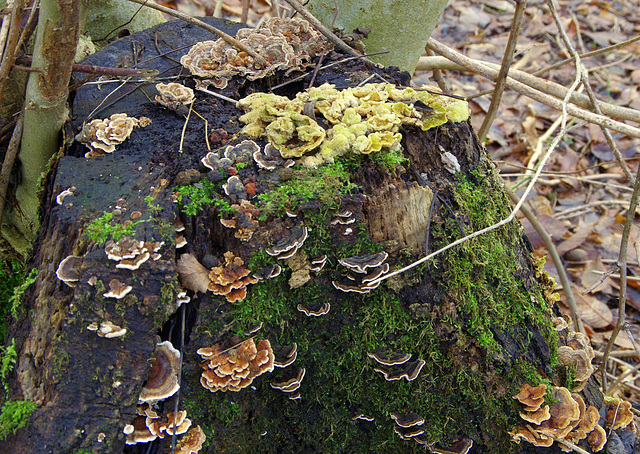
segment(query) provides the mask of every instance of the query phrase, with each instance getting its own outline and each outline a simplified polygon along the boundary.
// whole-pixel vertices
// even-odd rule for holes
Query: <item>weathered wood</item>
[[[274,262],[284,267],[281,276],[249,286],[245,300],[233,303],[210,293],[189,293],[180,405],[208,436],[207,452],[248,453],[271,452],[415,452],[417,444],[396,437],[391,412],[417,413],[425,419],[425,441],[448,446],[459,440],[473,440],[475,453],[526,452],[530,447],[513,445],[506,432],[516,424],[517,410],[511,397],[524,382],[540,382],[546,377],[562,380],[552,361],[558,340],[550,320],[551,309],[534,274],[528,242],[517,222],[446,252],[429,263],[387,281],[367,294],[342,293],[332,283],[350,283],[341,259],[385,250],[390,268],[399,268],[426,253],[427,224],[430,217],[429,252],[468,232],[478,230],[506,216],[510,206],[492,166],[467,123],[448,124],[426,131],[413,128],[402,130],[405,162],[388,165],[370,157],[346,156],[340,180],[323,166],[316,170],[300,168],[270,172],[259,169],[252,161],[235,169],[241,178],[254,184],[257,194],[248,198],[264,216],[253,220],[251,238],[237,239],[236,230],[221,226],[220,218],[232,218],[213,202],[189,215],[183,209],[195,200],[173,203],[176,186],[214,182],[219,205],[233,202],[222,192],[220,174],[207,173],[200,160],[206,152],[203,123],[193,115],[186,129],[183,154],[177,153],[184,119],[151,103],[154,87],[146,85],[135,91],[126,86],[126,95],[94,116],[101,119],[118,112],[150,117],[154,123],[138,130],[110,156],[84,159],[85,147],[77,144],[59,160],[51,175],[41,234],[32,263],[40,272],[37,283],[25,297],[23,316],[10,330],[21,353],[12,394],[39,402],[31,424],[2,445],[9,452],[123,452],[123,426],[131,422],[157,336],[180,346],[181,320],[173,314],[178,288],[176,259],[188,252],[210,268],[230,250],[254,273]],[[264,324],[252,337],[269,340],[274,347],[298,343],[296,366],[307,370],[300,388],[302,400],[290,401],[288,395],[269,386],[285,374],[281,369],[261,376],[241,392],[213,393],[200,386],[201,366],[197,350],[248,332],[257,323]],[[116,211],[113,222],[123,222],[137,209],[145,222],[135,225],[135,239],[165,241],[160,260],[147,262],[138,271],[116,270],[103,249],[82,236],[89,222],[114,209],[117,199],[125,199],[127,211]],[[199,93],[193,109],[209,120],[208,131],[226,130],[229,143],[238,144],[241,125],[236,107]],[[353,87],[375,72],[396,85],[408,84],[408,75],[354,61],[319,73],[319,81]],[[416,380],[386,381],[368,354],[381,347],[425,362]],[[109,48],[89,61],[103,66],[131,59],[131,42],[135,42],[139,61],[156,55],[152,32],[121,41],[117,48]],[[303,225],[309,229],[296,263],[271,257],[264,250]],[[109,91],[108,86],[83,88],[76,96],[73,132]],[[299,188],[315,187],[316,194],[287,194],[286,206],[296,218],[276,209],[266,213],[267,202],[286,181],[301,181]],[[69,254],[84,257],[79,285],[71,290],[56,278],[57,264]],[[282,74],[257,82],[234,79],[222,93],[236,99],[252,91],[263,90],[282,81]],[[308,271],[310,281],[291,288],[291,268],[323,254],[329,259],[321,272]],[[85,328],[91,323],[106,320],[127,328],[125,337],[104,340]],[[188,26],[186,34],[164,26],[157,29],[160,46],[180,47],[179,34],[191,40],[204,39]],[[121,301],[103,297],[104,287],[114,277],[133,286],[133,291]],[[176,253],[173,225],[176,218],[184,222],[187,246]],[[455,155],[463,171],[452,175],[441,163],[443,149]],[[181,70],[175,63],[156,58],[153,63],[168,76]],[[296,306],[318,309],[330,303],[328,314],[308,318]],[[345,225],[332,223],[340,210],[349,210],[356,222]],[[590,402],[598,406],[598,389],[590,383],[586,393]],[[56,194],[73,185],[75,193],[56,205]],[[304,87],[298,83],[277,93],[293,96]],[[447,204],[438,201],[430,214],[434,192]],[[375,421],[351,419],[359,414],[371,416]],[[153,445],[160,451],[168,445],[166,439]],[[173,399],[163,409],[172,412]]]

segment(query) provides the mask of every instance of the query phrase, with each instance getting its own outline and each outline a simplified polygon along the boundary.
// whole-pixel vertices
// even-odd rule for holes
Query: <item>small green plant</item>
[[[28,276],[25,278],[23,283],[18,286],[14,288],[13,296],[8,300],[11,305],[11,312],[12,316],[16,319],[18,318],[18,312],[22,305],[22,297],[25,292],[28,288],[31,285],[35,282],[38,274],[38,269],[32,269]]]
[[[217,192],[215,183],[209,180],[203,180],[196,185],[180,186],[174,189],[178,192],[178,201],[181,205],[181,210],[186,214],[192,216],[196,215],[198,211],[202,210],[206,206],[216,205],[222,212],[230,212],[235,211],[228,202],[220,197]],[[185,198],[188,199],[188,203],[184,204]]]
[[[395,151],[383,150],[377,153],[372,153],[370,157],[372,161],[381,164],[389,170],[393,170],[398,166],[409,162],[409,159],[404,156],[401,149]]]
[[[163,208],[158,204],[153,203],[155,199],[151,196],[147,196],[146,198],[145,196],[144,202],[147,203],[147,207],[149,211],[152,215],[157,215],[161,210],[162,212]]]
[[[239,162],[235,164],[237,170],[241,170],[245,168],[247,165],[248,164],[243,162]]]
[[[15,347],[15,339],[12,339],[12,343],[9,347],[0,346],[0,378],[6,394],[10,393],[7,379],[7,374],[11,372],[16,362],[17,354]]]
[[[97,244],[103,244],[110,239],[117,241],[124,236],[133,236],[135,232],[135,226],[146,221],[148,220],[140,220],[133,222],[126,226],[122,224],[117,223],[114,225],[111,224],[113,217],[112,213],[105,212],[104,214],[87,225],[83,234],[84,237]]]
[[[28,424],[30,416],[37,407],[37,404],[31,401],[25,400],[23,401],[9,401],[4,404],[0,418],[0,441],[5,441],[8,436],[15,433],[19,429],[24,427]]]

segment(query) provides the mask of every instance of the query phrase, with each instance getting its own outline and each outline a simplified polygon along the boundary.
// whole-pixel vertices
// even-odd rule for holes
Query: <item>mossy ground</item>
[[[362,225],[350,241],[337,241],[328,227],[333,210],[315,207],[301,208],[305,224],[312,228],[304,248],[308,256],[329,255],[325,270],[299,289],[289,289],[287,268],[278,278],[251,286],[244,302],[224,305],[218,300],[200,302],[200,323],[191,335],[192,364],[186,367],[182,400],[192,420],[202,426],[208,438],[209,452],[247,453],[268,452],[412,452],[418,446],[394,436],[390,412],[416,412],[425,418],[425,431],[430,440],[446,443],[467,436],[491,452],[506,453],[517,449],[505,432],[515,424],[517,414],[511,397],[524,381],[534,385],[545,379],[539,370],[550,373],[549,362],[532,352],[542,350],[553,357],[556,338],[549,321],[547,305],[531,275],[531,265],[519,225],[515,222],[446,252],[429,264],[402,275],[405,285],[386,284],[366,295],[337,292],[330,283],[342,275],[336,259],[380,251],[384,246],[371,241]],[[298,343],[298,358],[294,364],[307,370],[300,389],[302,401],[289,401],[287,395],[268,386],[283,373],[278,369],[255,380],[252,388],[236,393],[211,393],[199,385],[200,372],[195,349],[242,332],[259,321],[265,325],[255,336],[269,339],[274,347]],[[486,166],[458,178],[451,203],[468,231],[479,230],[507,216],[509,204],[499,188],[497,178]],[[427,361],[417,380],[388,382],[372,369],[377,366],[366,354],[378,348],[413,353],[413,358]],[[444,217],[433,221],[432,251],[460,236],[455,219]],[[298,303],[332,304],[328,315],[308,318],[295,309]],[[253,256],[249,268],[257,269],[276,260],[260,251]],[[373,422],[353,421],[351,417],[360,412],[376,418]],[[397,256],[395,266],[406,264],[411,258]]]

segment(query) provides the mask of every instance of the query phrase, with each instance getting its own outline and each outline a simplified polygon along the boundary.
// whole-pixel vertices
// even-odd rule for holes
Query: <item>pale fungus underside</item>
[[[440,96],[428,114],[440,124],[424,129],[406,97],[420,96],[401,86],[409,76],[353,60],[318,75],[320,83],[351,87],[358,104],[341,110],[331,104],[346,92],[325,86],[314,106],[316,119],[330,127],[323,137],[303,108],[294,115],[274,116],[288,120],[262,124],[266,137],[241,135],[243,111],[196,92],[194,106],[208,121],[208,132],[221,130],[211,151],[207,149],[202,122],[192,119],[186,130],[182,155],[177,150],[184,119],[150,101],[158,92],[147,86],[148,99],[136,93],[111,107],[136,118],[147,115],[154,121],[118,145],[116,152],[87,160],[84,145],[74,147],[74,155],[61,158],[47,196],[54,204],[49,222],[55,226],[42,241],[55,246],[42,253],[41,262],[59,264],[67,256],[82,257],[70,273],[74,289],[55,278],[56,303],[19,339],[48,337],[46,360],[55,382],[49,387],[69,402],[77,389],[91,390],[91,412],[117,405],[118,415],[104,415],[106,442],[96,443],[97,430],[83,414],[64,426],[49,407],[38,410],[59,437],[60,453],[83,448],[106,454],[125,445],[124,427],[134,419],[139,395],[148,375],[158,333],[177,347],[184,307],[186,332],[179,404],[206,436],[208,452],[413,452],[423,442],[442,452],[478,451],[507,453],[519,449],[507,433],[517,422],[518,409],[512,399],[524,381],[535,385],[555,375],[557,336],[549,315],[550,287],[541,289],[521,227],[515,222],[440,255],[429,263],[376,285],[377,279],[425,254],[427,247],[426,224],[431,216],[428,250],[432,251],[468,233],[490,225],[508,215],[509,202],[465,118],[448,113]],[[197,352],[235,337],[255,340],[257,351],[274,351],[266,356],[273,365],[237,391],[211,392],[223,371],[207,366],[208,390],[201,383],[205,363]],[[343,131],[350,149],[318,160],[316,169],[302,165],[299,140],[317,145],[306,156],[322,157],[322,147]],[[78,92],[74,126],[79,126],[104,95],[93,86]],[[240,100],[239,88],[269,91],[273,79],[250,81],[230,78],[223,94]],[[43,401],[40,371],[22,365],[28,395]],[[127,332],[118,338],[102,338],[86,328],[93,322],[98,330],[108,320]],[[419,415],[425,422],[408,427],[399,427],[389,415],[396,412]],[[453,174],[443,166],[440,146],[454,155],[462,170]],[[354,89],[373,72],[382,75],[396,87],[384,84]],[[276,92],[293,103],[298,93],[311,98],[298,84]],[[115,266],[125,260],[136,260],[147,253],[161,255],[144,259],[135,270]],[[453,215],[441,205],[428,215],[435,191],[453,208]],[[54,198],[71,185],[78,188],[59,206]],[[106,256],[124,250],[129,243],[135,252],[113,261]],[[147,35],[142,57],[154,50],[154,34]],[[162,58],[155,60],[169,75],[180,73]],[[368,95],[372,114],[355,111]],[[296,129],[291,144],[282,137],[292,123]],[[259,371],[261,361],[233,374]],[[118,225],[128,229],[124,239],[114,237]],[[375,142],[376,126],[389,145]],[[393,128],[382,127],[376,115],[388,119]],[[132,287],[120,300],[114,295],[124,288]],[[93,237],[80,236],[86,230],[104,234]],[[164,243],[156,252],[150,243]]]

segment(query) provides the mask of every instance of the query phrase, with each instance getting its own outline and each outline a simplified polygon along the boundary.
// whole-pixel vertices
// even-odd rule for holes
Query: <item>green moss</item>
[[[36,281],[38,273],[38,269],[32,269],[27,277],[23,279],[22,283],[13,289],[13,295],[9,298],[9,302],[11,306],[11,314],[15,320],[18,318],[18,313],[21,309],[22,305],[22,297],[26,290]]]
[[[5,441],[9,435],[14,434],[19,429],[24,427],[29,423],[29,419],[34,410],[37,408],[37,404],[31,401],[26,400],[22,401],[9,401],[4,404],[0,418],[0,441]]]
[[[209,180],[205,179],[194,185],[176,187],[175,190],[178,194],[177,200],[182,212],[190,216],[194,216],[205,207],[210,206],[216,206],[223,212],[231,212],[235,211],[227,201],[222,198],[218,193],[219,189],[219,185]]]
[[[9,387],[8,383],[7,376],[13,369],[14,365],[16,364],[17,354],[15,347],[15,339],[12,339],[10,346],[6,347],[0,345],[0,379],[4,389],[7,396],[9,392]]]
[[[350,174],[341,162],[337,162],[321,166],[317,169],[311,169],[297,168],[289,180],[283,181],[276,187],[258,196],[259,201],[257,205],[261,213],[260,218],[264,220],[271,215],[283,215],[286,210],[294,210],[300,205],[313,200],[321,201],[322,205],[330,209],[338,208],[341,199],[357,186],[350,182]]]
[[[10,264],[6,263],[0,263],[0,344],[4,344],[8,329],[8,321],[7,316],[11,310],[14,293],[14,289],[24,282],[25,274],[23,266],[18,261],[14,261]]]
[[[103,244],[112,239],[116,241],[125,236],[134,236],[136,231],[135,226],[148,221],[149,220],[142,220],[134,221],[127,225],[116,223],[115,225],[111,224],[113,217],[113,213],[105,212],[103,215],[95,219],[88,224],[83,233],[83,237],[97,244]]]

